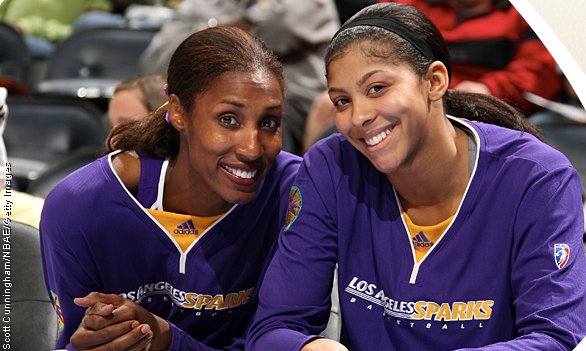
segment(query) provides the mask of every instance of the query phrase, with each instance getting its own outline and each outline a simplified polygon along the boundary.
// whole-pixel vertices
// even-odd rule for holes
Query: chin
[[[398,167],[396,163],[391,163],[387,162],[385,163],[381,162],[377,163],[373,162],[372,163],[376,169],[380,172],[384,174],[391,174],[397,171]]]
[[[256,194],[256,192],[251,192],[253,193],[242,193],[236,194],[233,196],[229,196],[225,198],[227,202],[234,204],[246,204],[250,202],[255,198]]]

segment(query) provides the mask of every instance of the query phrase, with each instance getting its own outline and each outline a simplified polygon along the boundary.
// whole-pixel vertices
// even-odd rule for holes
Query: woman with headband
[[[336,109],[337,133],[319,142],[307,152],[291,192],[287,222],[261,288],[257,313],[247,340],[247,350],[311,351],[318,350],[386,351],[399,350],[571,350],[586,334],[586,265],[582,241],[583,223],[580,178],[564,155],[543,143],[533,128],[512,107],[490,96],[448,90],[450,71],[448,50],[440,34],[428,19],[411,6],[389,3],[369,6],[350,19],[332,39],[326,59],[329,96]],[[343,327],[340,342],[317,337],[327,321],[333,272],[337,264]]]
[[[299,157],[280,151],[284,92],[282,65],[264,44],[244,31],[228,27],[218,27],[197,32],[188,38],[176,49],[168,68],[167,83],[168,103],[146,118],[119,126],[112,131],[108,139],[109,154],[75,172],[59,183],[47,197],[41,220],[40,233],[46,283],[59,318],[60,328],[57,347],[80,350],[243,350],[245,332],[256,307],[258,286],[285,218],[289,190],[300,163]]]

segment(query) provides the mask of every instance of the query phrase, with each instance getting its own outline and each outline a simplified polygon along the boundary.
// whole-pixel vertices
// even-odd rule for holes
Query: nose
[[[263,148],[261,144],[259,129],[253,128],[242,130],[239,136],[239,140],[237,144],[236,151],[238,158],[242,161],[248,162],[256,160],[261,156],[263,152]]]
[[[352,106],[352,112],[351,121],[354,126],[360,128],[367,126],[374,121],[376,117],[376,113],[374,109],[370,107],[370,105],[364,102],[359,99],[354,99]]]

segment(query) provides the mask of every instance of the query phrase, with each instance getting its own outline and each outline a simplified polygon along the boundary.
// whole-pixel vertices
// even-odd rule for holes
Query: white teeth
[[[385,139],[391,133],[391,129],[388,129],[370,138],[364,140],[369,146],[374,146],[378,144]]]
[[[227,166],[222,167],[225,169],[235,176],[245,179],[250,179],[254,177],[257,173],[258,169],[248,171],[244,171],[240,169],[238,169]]]

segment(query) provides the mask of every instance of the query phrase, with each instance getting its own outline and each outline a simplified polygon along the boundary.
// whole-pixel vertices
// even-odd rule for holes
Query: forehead
[[[365,40],[361,40],[350,44],[345,47],[337,54],[330,61],[327,68],[329,69],[333,63],[344,59],[350,56],[354,59],[358,59],[362,60],[366,63],[391,63],[395,55],[393,44],[388,42],[382,43],[377,41]]]
[[[214,104],[229,101],[236,102],[240,101],[240,105],[251,107],[255,105],[260,108],[264,106],[273,106],[282,104],[284,96],[282,84],[280,80],[273,74],[266,70],[256,70],[248,72],[228,72],[221,75],[209,82],[207,89],[195,96],[195,106],[203,104]]]
[[[345,48],[330,61],[327,68],[328,70],[328,76],[334,70],[345,70],[346,65],[350,64],[363,65],[392,66],[398,66],[402,64],[396,59],[390,44],[382,47],[380,44],[366,41],[361,41],[361,42],[351,44]]]

